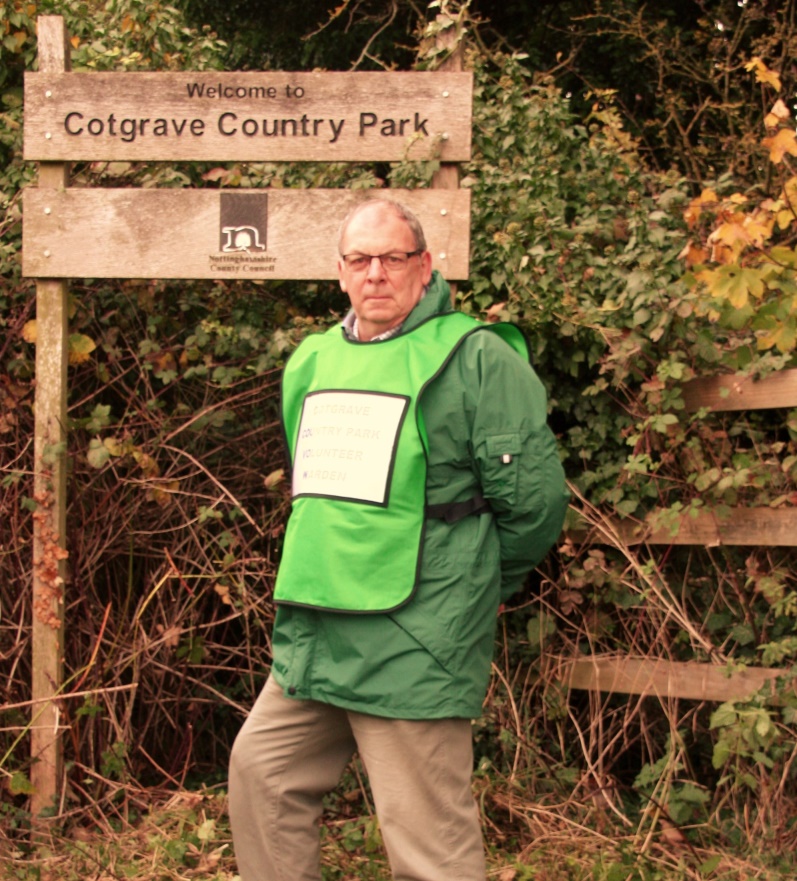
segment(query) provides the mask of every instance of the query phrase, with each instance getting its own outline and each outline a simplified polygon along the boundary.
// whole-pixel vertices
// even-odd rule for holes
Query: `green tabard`
[[[286,438],[291,452],[293,504],[274,594],[278,603],[313,607],[333,611],[383,613],[408,603],[417,585],[423,540],[427,443],[419,403],[424,390],[440,373],[463,340],[472,333],[487,329],[496,332],[527,358],[526,341],[514,325],[485,325],[462,313],[450,312],[431,318],[408,333],[381,341],[362,343],[348,339],[340,326],[306,339],[289,360],[283,376],[282,412]]]

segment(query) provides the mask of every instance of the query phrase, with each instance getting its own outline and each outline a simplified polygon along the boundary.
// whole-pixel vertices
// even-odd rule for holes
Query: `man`
[[[356,749],[367,771],[384,842],[396,881],[485,881],[485,864],[478,811],[471,794],[472,751],[470,719],[479,715],[488,683],[498,605],[519,588],[559,535],[567,502],[561,465],[546,420],[546,393],[530,367],[521,334],[509,325],[485,326],[451,309],[449,288],[433,267],[419,222],[405,207],[383,199],[363,202],[344,220],[339,241],[339,280],[353,307],[341,326],[305,340],[288,362],[283,381],[283,418],[293,464],[293,502],[275,593],[277,603],[271,676],[234,744],[230,770],[230,814],[241,881],[319,881],[319,821],[323,796],[333,787]]]

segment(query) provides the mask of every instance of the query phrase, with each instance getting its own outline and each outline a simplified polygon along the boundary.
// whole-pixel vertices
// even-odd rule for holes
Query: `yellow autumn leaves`
[[[76,365],[88,361],[92,353],[96,348],[96,342],[84,334],[76,333],[71,333],[68,340],[68,361],[70,365]],[[38,327],[36,319],[32,319],[25,323],[22,329],[22,338],[29,343],[35,345],[38,337]]]
[[[764,119],[768,135],[760,141],[783,181],[778,198],[753,196],[736,193],[722,197],[709,187],[689,203],[684,215],[691,235],[680,255],[688,269],[687,280],[698,295],[703,314],[713,321],[721,321],[737,330],[752,330],[758,350],[776,349],[782,353],[792,352],[797,346],[797,252],[793,245],[797,224],[797,180],[790,157],[797,157],[797,135],[794,122],[785,103],[779,98]],[[780,91],[780,78],[767,68],[758,57],[746,65],[758,81]]]

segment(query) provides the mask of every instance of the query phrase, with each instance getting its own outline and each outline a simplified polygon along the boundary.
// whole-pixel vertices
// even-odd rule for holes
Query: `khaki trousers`
[[[368,774],[383,839],[395,881],[485,881],[486,873],[479,814],[471,792],[472,752],[471,723],[465,719],[415,721],[388,719],[348,711],[318,702],[287,699],[274,679],[269,679],[236,739],[231,753],[229,787],[230,814],[235,852],[242,881],[321,881],[319,825],[323,796],[335,786],[356,748]]]

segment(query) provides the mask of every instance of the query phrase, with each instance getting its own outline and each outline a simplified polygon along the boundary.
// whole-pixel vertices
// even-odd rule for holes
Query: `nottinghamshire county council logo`
[[[268,194],[262,193],[223,193],[220,197],[220,241],[219,250],[223,253],[243,253],[251,254],[265,251],[267,246]]]

